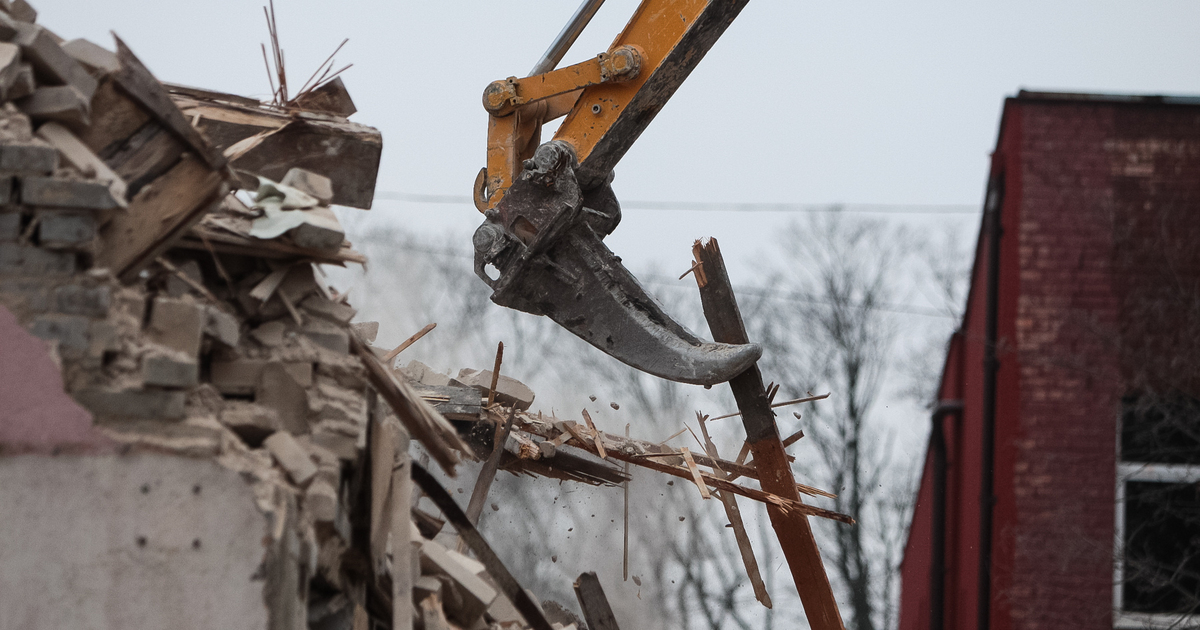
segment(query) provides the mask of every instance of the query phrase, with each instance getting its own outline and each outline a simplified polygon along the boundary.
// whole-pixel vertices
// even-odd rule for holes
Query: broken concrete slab
[[[306,389],[282,363],[269,363],[262,368],[256,390],[255,402],[276,410],[283,428],[295,435],[309,433],[309,428],[307,420],[309,409]]]
[[[415,360],[411,360],[401,371],[410,381],[430,386],[438,387],[450,385],[452,379],[449,375],[438,372],[422,362]]]
[[[23,223],[23,214],[19,212],[0,212],[0,242],[13,242],[18,240],[22,233]]]
[[[0,145],[0,171],[7,172],[48,175],[58,168],[59,162],[59,152],[51,145],[40,139],[31,139],[26,141],[6,141]]]
[[[26,176],[21,179],[21,199],[23,203],[31,206],[99,210],[106,210],[120,207],[106,183],[41,176]]]
[[[496,388],[496,400],[507,406],[514,406],[522,410],[527,410],[531,405],[535,396],[531,389],[519,381],[501,374],[498,380]],[[492,379],[492,370],[484,370],[462,369],[454,380],[459,384],[476,388],[485,394],[490,390]]]
[[[89,349],[89,335],[90,321],[87,317],[75,315],[45,315],[35,318],[29,328],[30,332],[41,339],[57,341],[63,347],[81,351]]]
[[[42,276],[54,274],[68,274],[75,271],[76,261],[74,253],[50,251],[29,245],[14,243],[0,243],[0,275],[35,275]]]
[[[155,352],[142,357],[142,370],[143,380],[146,385],[170,388],[187,388],[196,385],[199,381],[199,366],[195,358],[180,354],[161,352]]]
[[[328,321],[312,317],[299,332],[316,344],[338,353],[345,354],[349,353],[349,335],[347,330]]]
[[[288,474],[292,481],[299,485],[304,485],[317,474],[317,467],[292,435],[286,431],[278,431],[264,441],[264,445]]]
[[[332,210],[326,206],[308,209],[291,211],[299,213],[303,216],[303,223],[289,230],[287,234],[297,246],[305,248],[323,250],[335,250],[340,248],[344,240],[344,230]]]
[[[463,624],[471,625],[482,615],[498,596],[497,591],[449,554],[447,549],[433,541],[421,540],[420,544],[422,573],[439,573],[448,576],[458,588],[456,589],[463,598],[463,605],[451,615]]]
[[[285,338],[285,333],[289,330],[289,325],[285,322],[281,320],[274,320],[260,325],[251,331],[250,334],[254,339],[265,346],[272,347],[277,347],[283,345]]]
[[[43,139],[56,149],[67,164],[72,165],[87,177],[93,178],[108,185],[111,195],[118,204],[125,204],[127,189],[125,181],[118,175],[74,134],[64,126],[55,122],[48,122],[37,129],[37,136]]]
[[[77,128],[86,127],[90,122],[90,108],[87,100],[72,86],[43,86],[35,88],[32,93],[16,102],[20,110],[36,121],[56,121]]]
[[[206,307],[207,318],[204,333],[229,347],[236,347],[240,339],[240,323],[236,317],[215,306],[210,305]]]
[[[253,394],[257,389],[263,369],[268,365],[277,362],[264,359],[238,359],[229,361],[214,360],[211,365],[211,383],[223,394],[232,394],[236,395]],[[303,388],[311,387],[313,380],[313,367],[311,363],[303,362],[281,362],[280,364]]]
[[[328,205],[332,202],[333,196],[332,180],[325,176],[300,168],[291,168],[279,183],[298,189],[310,195],[324,205]]]
[[[11,0],[9,14],[15,20],[27,23],[35,23],[38,13],[26,0]]]
[[[160,298],[154,300],[147,332],[149,338],[156,343],[178,351],[190,356],[198,355],[203,332],[208,320],[207,313],[202,305],[187,299]]]
[[[22,54],[32,65],[37,76],[43,83],[73,88],[85,104],[90,102],[99,84],[83,66],[64,51],[47,30],[37,25],[19,23],[13,42],[21,47]]]
[[[219,416],[219,421],[231,429],[249,443],[255,445],[259,443],[269,435],[281,429],[282,425],[275,410],[255,403],[237,400],[227,400]]]
[[[111,297],[112,292],[109,286],[103,285],[92,287],[88,287],[75,284],[70,284],[56,287],[53,294],[57,312],[61,313],[101,318],[107,316],[112,302]]]
[[[67,54],[85,67],[94,72],[103,74],[117,72],[120,68],[120,64],[115,53],[85,39],[80,38],[68,41],[62,45],[62,50]]]
[[[332,522],[337,518],[338,508],[338,496],[335,487],[322,479],[316,478],[305,491],[304,505],[307,512],[316,522]]]
[[[351,325],[351,328],[367,343],[373,343],[377,338],[379,327],[379,322],[359,322]]]
[[[139,389],[115,390],[89,389],[71,393],[74,398],[97,417],[116,420],[131,419],[164,420],[177,420],[185,417],[186,392],[181,390]]]
[[[271,608],[264,604],[264,572],[270,577],[273,564],[266,561],[263,540],[271,541],[270,517],[257,507],[253,488],[240,474],[209,459],[141,452],[121,456],[75,457],[0,457],[0,532],[23,532],[0,539],[0,608],[9,619],[46,619],[45,601],[72,601],[53,613],[56,627],[104,630],[169,627],[178,630],[198,630],[214,628],[270,628]],[[177,585],[204,596],[183,597]],[[79,526],[84,517],[89,526]]]
[[[300,304],[303,309],[313,314],[335,322],[344,324],[349,322],[357,313],[355,309],[341,302],[327,299],[320,295],[311,295]]]
[[[36,213],[38,224],[38,241],[43,248],[61,250],[80,250],[87,249],[92,245],[97,233],[97,221],[94,213],[75,211],[43,210]]]

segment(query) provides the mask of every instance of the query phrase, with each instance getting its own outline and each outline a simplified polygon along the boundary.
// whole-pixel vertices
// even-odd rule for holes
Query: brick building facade
[[[1200,611],[1200,392],[1200,99],[1021,92],[1006,101],[992,164],[968,301],[962,325],[949,343],[925,466],[902,567],[900,628],[1053,629],[1162,628],[1181,621],[1179,611]],[[1200,617],[1184,617],[1181,627],[1195,627]]]

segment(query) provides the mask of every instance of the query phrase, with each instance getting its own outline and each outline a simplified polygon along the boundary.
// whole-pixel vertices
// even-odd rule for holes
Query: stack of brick
[[[67,42],[33,22],[37,14],[22,0],[0,0],[0,312],[0,323],[12,321],[45,344],[69,393],[100,449],[92,460],[44,457],[20,460],[14,454],[74,452],[71,445],[46,432],[0,432],[0,500],[26,506],[0,513],[0,527],[43,529],[56,519],[81,517],[69,501],[34,510],[14,478],[64,479],[79,496],[127,497],[87,517],[110,534],[105,545],[88,545],[81,553],[0,541],[0,615],[22,619],[30,593],[76,580],[96,586],[65,612],[64,624],[93,625],[88,606],[144,591],[157,607],[128,607],[149,628],[157,616],[200,626],[254,625],[264,601],[266,627],[365,628],[369,619],[412,613],[411,628],[529,628],[481,564],[418,534],[406,520],[388,529],[394,514],[405,514],[407,427],[448,470],[469,447],[422,395],[469,429],[485,428],[482,400],[490,389],[491,372],[468,370],[433,386],[413,369],[390,371],[369,352],[379,325],[351,322],[357,311],[326,282],[318,263],[366,262],[350,245],[329,205],[369,206],[378,161],[378,131],[344,120],[354,109],[340,80],[304,101],[319,111],[272,111],[240,97],[161,85],[119,41],[115,53],[83,40]],[[251,530],[241,531],[222,519],[178,521],[179,493],[160,504],[150,501],[164,478],[237,512],[248,489],[254,501],[236,518]],[[221,109],[232,102],[279,132],[243,145]],[[259,563],[231,582],[187,564],[171,537],[185,538],[188,554],[216,554],[213,566]],[[500,377],[498,402],[528,409],[534,394],[516,380]],[[39,427],[39,420],[0,405],[0,422]],[[401,607],[385,587],[404,584],[411,577],[413,607]],[[222,588],[250,608],[222,607],[205,595]],[[37,563],[46,585],[2,570]],[[114,620],[117,608],[104,604],[94,612],[115,627],[139,627]],[[174,526],[125,536],[121,532],[159,519]],[[190,597],[154,593],[187,579]],[[21,357],[5,356],[6,339],[0,339],[0,368],[12,370]],[[36,447],[5,436],[34,434],[44,442]],[[142,558],[164,544],[169,562]],[[261,183],[254,203],[236,188]],[[293,158],[305,167],[279,171],[279,164]],[[554,628],[581,628],[565,615]],[[218,555],[250,544],[236,559]],[[237,590],[252,586],[261,590],[249,599]],[[90,478],[76,469],[106,470]],[[407,556],[396,536],[413,544]],[[484,455],[492,444],[473,444]]]

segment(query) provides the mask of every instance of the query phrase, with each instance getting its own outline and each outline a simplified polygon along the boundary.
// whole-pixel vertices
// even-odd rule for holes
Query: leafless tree
[[[887,425],[876,417],[875,407],[896,364],[890,358],[897,335],[897,313],[889,307],[906,281],[898,265],[912,263],[899,246],[907,236],[882,223],[832,216],[796,228],[788,234],[790,272],[779,269],[770,289],[739,289],[739,300],[753,339],[764,346],[763,372],[795,394],[831,390],[834,398],[805,412],[803,425],[817,457],[806,457],[799,467],[806,481],[840,493],[834,508],[857,517],[859,527],[824,527],[820,530],[834,581],[850,604],[848,620],[857,629],[893,628],[896,571],[912,498],[912,471],[894,461],[888,446]],[[471,273],[465,238],[416,239],[399,230],[376,230],[355,242],[372,260],[372,270],[355,288],[364,319],[378,319],[395,342],[432,320],[441,328],[405,353],[437,366],[489,366],[496,340],[505,340],[507,373],[532,383],[542,399],[576,413],[582,396],[597,395],[601,409],[607,400],[620,401],[621,411],[596,420],[615,432],[632,420],[636,437],[661,440],[679,430],[697,408],[713,414],[734,409],[732,398],[721,386],[708,391],[652,378],[595,351],[548,320],[496,307],[489,302],[487,288]],[[794,627],[803,617],[797,596],[777,574],[782,563],[764,511],[758,506],[742,509],[775,607],[769,611],[756,603],[724,513],[717,501],[702,501],[693,486],[635,470],[631,534],[648,615],[641,627],[763,628]],[[585,544],[609,555],[620,536],[568,542],[565,530],[595,526],[590,515],[600,509],[619,514],[620,490],[586,493],[587,501],[572,501],[560,487],[507,477],[496,481],[504,509],[494,517],[486,512],[481,526],[506,540],[502,554],[522,581],[544,596],[570,600],[570,577],[562,565],[546,561],[547,550]],[[638,274],[668,307],[670,314],[703,335],[706,331],[694,284],[642,269]],[[744,438],[736,421],[711,426],[722,455],[733,457]],[[693,437],[685,431],[674,444]]]
[[[907,233],[879,221],[851,218],[833,212],[794,226],[788,236],[790,266],[779,275],[774,285],[799,298],[786,309],[791,313],[753,317],[756,336],[774,351],[764,357],[769,372],[796,393],[832,391],[829,402],[812,406],[804,426],[821,455],[821,461],[807,463],[808,472],[838,494],[834,508],[856,518],[858,526],[825,526],[823,531],[831,541],[827,561],[848,602],[847,625],[860,630],[887,628],[894,624],[895,588],[905,529],[911,504],[911,469],[899,475],[890,446],[893,431],[876,417],[876,404],[883,393],[898,332],[896,318],[889,310],[905,281],[901,271],[909,261],[901,245],[909,240]]]

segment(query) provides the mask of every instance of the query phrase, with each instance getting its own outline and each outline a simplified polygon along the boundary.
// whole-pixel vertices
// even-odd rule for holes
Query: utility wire
[[[623,209],[650,211],[725,212],[739,213],[752,212],[797,213],[840,212],[855,213],[908,214],[977,214],[981,211],[976,206],[964,204],[925,204],[831,203],[827,204],[801,203],[716,202],[657,201],[629,200],[620,202]],[[467,195],[444,195],[411,193],[396,191],[376,191],[374,199],[412,203],[421,203],[473,205],[473,200]]]
[[[828,306],[837,306],[833,302],[814,298],[799,292],[785,291],[767,288],[737,285],[733,287],[735,293],[779,300]],[[960,316],[934,308],[916,305],[885,303],[872,306],[857,304],[848,304],[853,308],[889,312],[898,314],[951,319],[957,320]],[[449,248],[432,248],[417,246],[407,243],[391,244],[392,248],[415,252],[470,260],[474,257],[462,251]],[[643,283],[658,285],[677,289],[686,288],[678,279],[652,275],[642,277]]]

